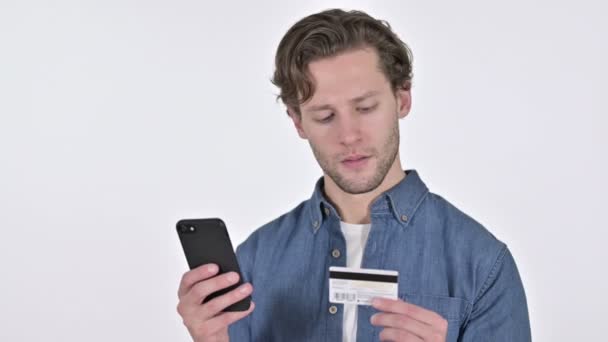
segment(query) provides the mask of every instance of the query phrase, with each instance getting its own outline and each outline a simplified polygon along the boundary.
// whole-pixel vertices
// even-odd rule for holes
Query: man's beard
[[[365,151],[366,155],[377,157],[377,165],[372,176],[368,180],[362,179],[354,180],[345,178],[339,171],[339,166],[333,163],[330,158],[323,155],[314,145],[310,144],[314,154],[318,162],[324,173],[328,175],[341,190],[350,194],[361,194],[370,192],[378,188],[385,178],[394,162],[397,157],[400,139],[398,125],[396,121],[393,129],[383,145],[381,151],[374,149]],[[343,158],[337,158],[336,163],[340,164]]]

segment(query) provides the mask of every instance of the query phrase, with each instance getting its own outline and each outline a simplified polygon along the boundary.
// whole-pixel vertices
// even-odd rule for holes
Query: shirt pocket
[[[454,297],[418,294],[400,293],[399,298],[404,301],[424,308],[432,311],[440,315],[448,321],[448,329],[446,342],[457,341],[461,325],[466,315],[469,303],[464,299]]]

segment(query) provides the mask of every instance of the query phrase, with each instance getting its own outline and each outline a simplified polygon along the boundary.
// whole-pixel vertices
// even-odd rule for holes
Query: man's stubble
[[[362,152],[376,157],[377,163],[373,175],[368,179],[348,179],[339,172],[339,165],[346,155],[342,154],[332,158],[325,155],[309,141],[313,153],[324,173],[328,175],[341,190],[350,194],[363,194],[374,190],[382,183],[388,173],[396,158],[398,153],[400,140],[398,120],[395,120],[391,132],[385,141],[380,151],[375,148],[368,150],[360,151],[356,151],[358,154]]]

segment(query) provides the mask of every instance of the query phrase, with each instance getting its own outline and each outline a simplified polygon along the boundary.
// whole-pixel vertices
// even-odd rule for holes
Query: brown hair
[[[271,82],[280,88],[280,93],[277,97],[287,106],[295,109],[296,114],[300,115],[299,106],[311,98],[314,93],[314,87],[307,69],[310,62],[326,57],[333,56],[348,50],[366,47],[370,46],[376,50],[379,56],[380,63],[379,67],[391,84],[393,91],[403,88],[410,89],[412,77],[412,54],[410,48],[392,31],[388,22],[376,19],[361,11],[346,11],[339,9],[331,9],[302,18],[290,28],[280,42],[275,57],[275,71]]]

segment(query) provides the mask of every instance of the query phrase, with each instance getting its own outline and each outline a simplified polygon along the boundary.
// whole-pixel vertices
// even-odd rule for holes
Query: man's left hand
[[[403,301],[383,298],[375,298],[372,303],[373,307],[381,312],[374,314],[371,318],[371,324],[384,327],[379,335],[380,341],[429,342],[445,342],[447,334],[448,322],[441,316],[434,312],[412,304]]]

